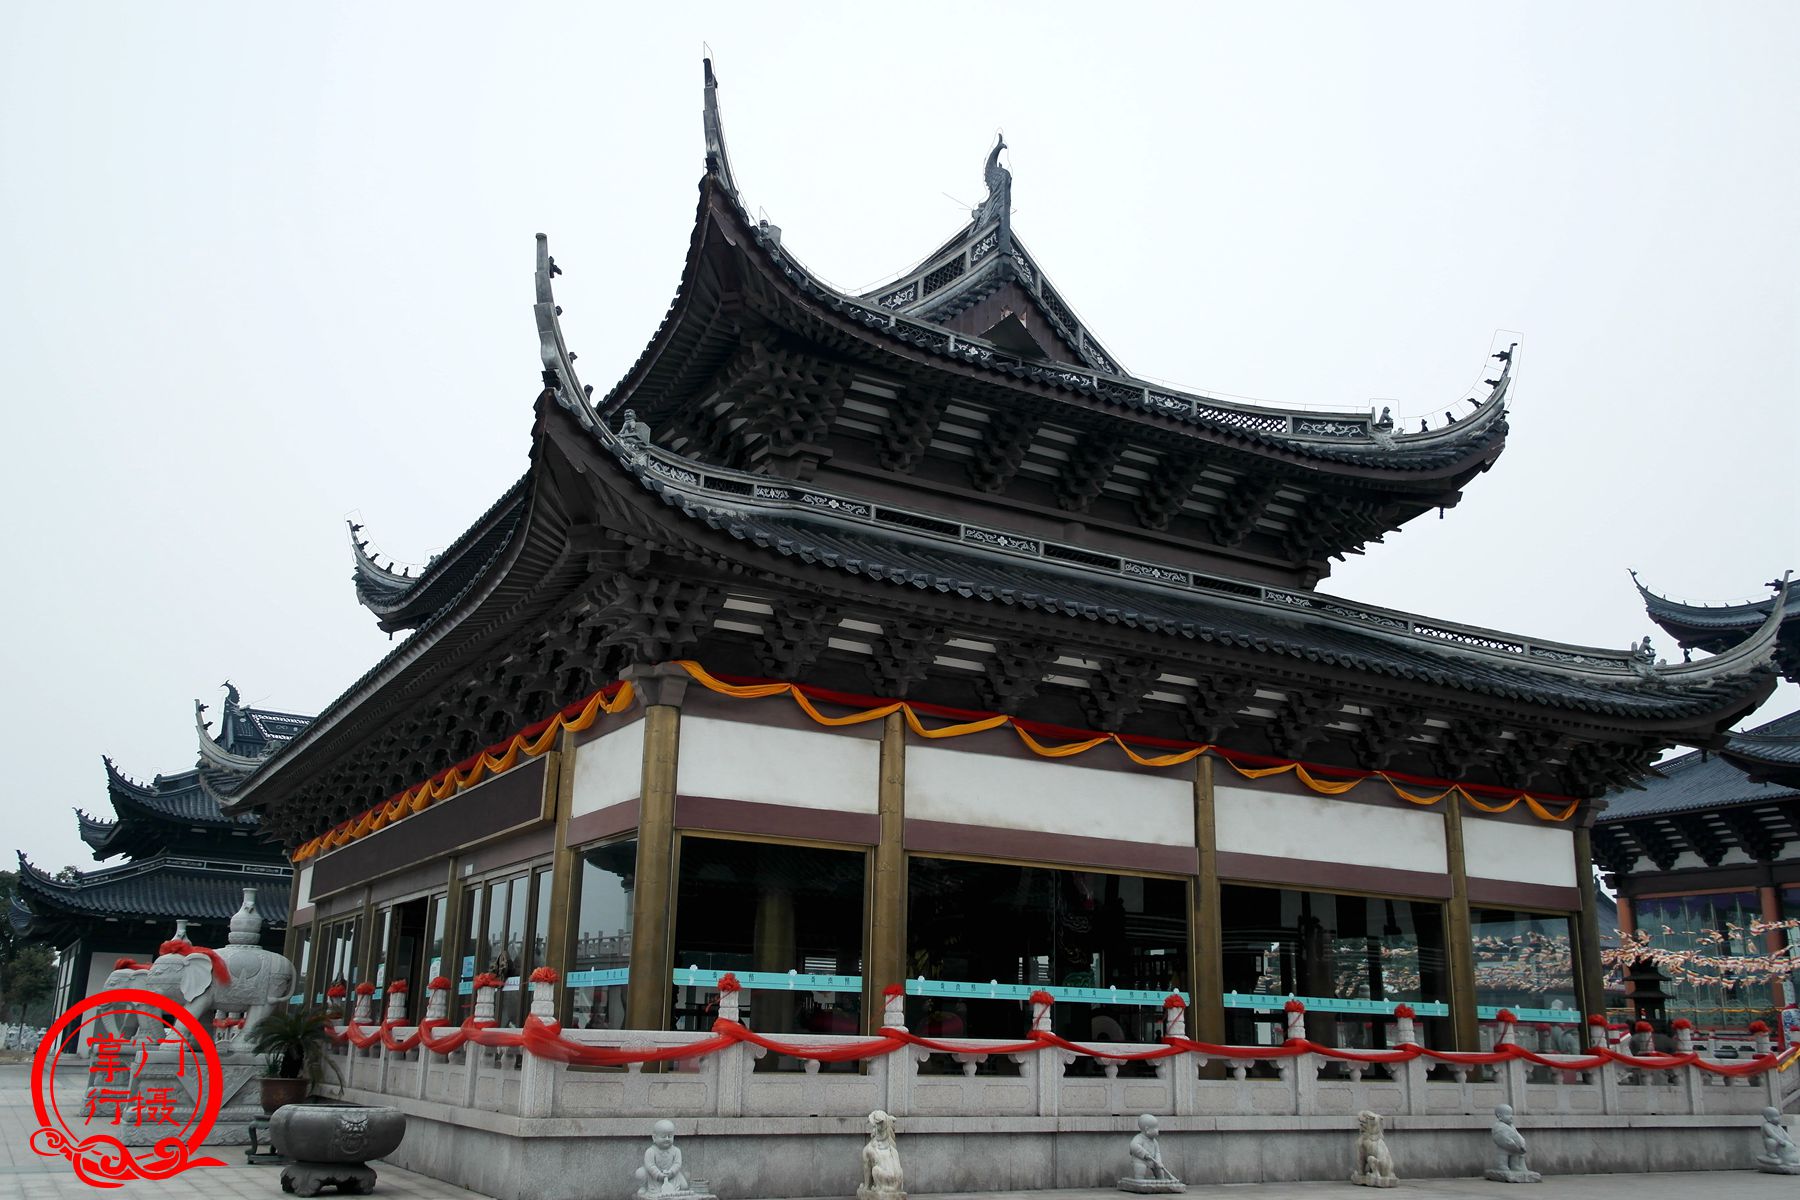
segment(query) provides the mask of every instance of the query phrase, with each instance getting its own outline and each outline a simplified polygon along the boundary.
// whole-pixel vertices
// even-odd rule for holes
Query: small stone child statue
[[[1785,1129],[1780,1111],[1772,1106],[1762,1109],[1761,1135],[1763,1151],[1755,1160],[1757,1170],[1765,1173],[1795,1175],[1800,1175],[1800,1149]]]
[[[1490,1129],[1490,1135],[1499,1153],[1498,1166],[1485,1171],[1485,1178],[1492,1181],[1523,1184],[1542,1182],[1542,1175],[1528,1168],[1526,1143],[1515,1127],[1513,1109],[1508,1105],[1500,1105],[1495,1110],[1495,1119]]]
[[[652,1131],[652,1144],[645,1152],[642,1166],[634,1172],[640,1185],[636,1194],[642,1200],[664,1200],[671,1197],[680,1200],[717,1200],[704,1191],[704,1181],[697,1186],[692,1186],[684,1170],[682,1151],[674,1144],[674,1123],[666,1119],[655,1122]]]
[[[1119,1179],[1117,1186],[1120,1190],[1142,1194],[1185,1193],[1185,1185],[1175,1177],[1162,1161],[1159,1143],[1159,1121],[1153,1114],[1143,1114],[1137,1119],[1138,1132],[1131,1140],[1128,1150],[1132,1175]]]

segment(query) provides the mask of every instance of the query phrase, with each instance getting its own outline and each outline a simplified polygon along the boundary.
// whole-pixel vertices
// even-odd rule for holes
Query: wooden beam
[[[905,796],[905,717],[897,711],[885,717],[881,744],[878,783],[879,840],[872,855],[872,877],[870,891],[869,942],[863,1000],[865,1032],[873,1033],[881,1027],[885,1003],[884,990],[889,984],[903,983],[906,973],[906,863],[903,840]]]

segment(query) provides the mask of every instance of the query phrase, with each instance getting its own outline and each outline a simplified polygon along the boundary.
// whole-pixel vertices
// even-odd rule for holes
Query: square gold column
[[[1479,1025],[1476,1009],[1476,990],[1471,917],[1469,907],[1461,806],[1453,793],[1444,799],[1447,865],[1451,883],[1451,895],[1446,905],[1445,937],[1450,979],[1450,1005],[1453,1034],[1453,1049],[1460,1052],[1479,1051]]]
[[[626,1000],[626,1027],[659,1030],[668,1025],[671,998],[674,904],[674,813],[677,785],[681,706],[690,677],[678,665],[664,663],[626,668],[622,675],[631,681],[644,711],[644,735],[633,902],[632,940]]]
[[[1593,873],[1590,830],[1585,825],[1574,830],[1574,858],[1581,904],[1576,920],[1576,956],[1578,997],[1584,1015],[1604,1015],[1606,1010],[1597,911],[1598,882]]]
[[[906,972],[906,935],[905,902],[906,866],[904,847],[905,725],[903,714],[894,711],[885,718],[881,745],[878,790],[879,840],[872,856],[872,875],[863,996],[864,1030],[872,1033],[881,1026],[884,1008],[884,989],[890,984],[903,983]]]
[[[1190,941],[1192,997],[1189,1013],[1191,1020],[1189,1037],[1219,1045],[1225,1039],[1225,1015],[1223,1007],[1223,949],[1221,893],[1217,863],[1214,775],[1215,760],[1209,755],[1201,755],[1196,761],[1194,784],[1194,832],[1198,858],[1198,873],[1193,884]]]

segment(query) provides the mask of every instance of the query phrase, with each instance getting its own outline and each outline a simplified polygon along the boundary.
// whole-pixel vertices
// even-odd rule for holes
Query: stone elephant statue
[[[219,955],[227,963],[231,977],[228,984],[215,984],[212,989],[212,1009],[222,1017],[242,1020],[241,1030],[249,1031],[273,1011],[285,1009],[294,990],[296,974],[293,964],[282,955],[253,945],[230,944],[219,949]]]
[[[185,1007],[204,1025],[215,1007],[215,984],[231,982],[229,971],[215,954],[193,947],[183,939],[163,943],[158,956],[146,972],[142,987]]]
[[[150,968],[148,964],[141,963],[127,957],[120,957],[102,985],[102,990],[145,989]],[[95,1023],[95,1032],[112,1037],[129,1040],[135,1035],[138,1018],[136,1013],[102,1009]]]

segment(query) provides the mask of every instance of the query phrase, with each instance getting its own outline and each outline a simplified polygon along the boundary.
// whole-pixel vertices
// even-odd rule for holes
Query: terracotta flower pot
[[[303,1078],[261,1077],[260,1082],[262,1107],[265,1114],[272,1114],[284,1105],[299,1104],[305,1101],[309,1092],[309,1082]]]

